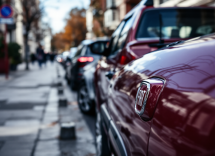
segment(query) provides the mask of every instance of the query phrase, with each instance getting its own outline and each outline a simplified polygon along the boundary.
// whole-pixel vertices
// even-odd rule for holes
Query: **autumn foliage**
[[[106,28],[105,29],[104,22],[104,13],[106,9],[106,1],[104,0],[91,0],[90,6],[94,8],[93,13],[93,31],[95,35],[95,36],[99,37],[106,36],[111,36],[112,32],[113,31],[111,31]]]
[[[66,25],[63,32],[58,33],[53,36],[52,43],[52,48],[53,50],[62,51],[70,49],[72,47],[77,47],[81,42],[81,41],[85,39],[87,30],[86,27],[86,11],[85,9],[81,9],[75,8],[70,11],[70,15],[68,19],[66,21]]]

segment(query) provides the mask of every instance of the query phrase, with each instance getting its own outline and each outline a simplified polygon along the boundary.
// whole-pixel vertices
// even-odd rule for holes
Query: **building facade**
[[[106,0],[106,9],[104,15],[104,23],[105,27],[111,30],[115,30],[118,25],[120,22],[129,11],[133,9],[132,8],[138,4],[141,0]]]
[[[200,6],[215,6],[215,0],[154,0],[155,7],[171,7],[175,6],[180,7],[185,7]]]
[[[86,39],[93,39],[95,36],[93,32],[93,10],[94,8],[93,7],[89,7],[86,11],[86,24],[87,30]]]

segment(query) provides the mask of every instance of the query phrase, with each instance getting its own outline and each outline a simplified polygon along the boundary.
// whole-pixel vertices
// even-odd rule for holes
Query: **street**
[[[76,97],[76,93],[71,91],[66,84],[64,80],[64,71],[60,65],[56,64],[47,63],[47,65],[40,70],[37,64],[30,65],[30,71],[24,71],[24,64],[21,64],[16,72],[10,74],[9,80],[5,80],[4,75],[0,75],[0,155],[7,156],[50,156],[79,156],[90,156],[95,155],[94,127],[96,118],[92,116],[83,115],[78,108]],[[60,128],[62,123],[68,123],[70,122],[74,122],[76,131],[76,139],[72,140],[60,140]],[[58,101],[59,97],[56,84],[59,79],[63,82],[64,94],[68,102],[68,107],[58,107]],[[59,70],[60,77],[57,76],[57,67]]]

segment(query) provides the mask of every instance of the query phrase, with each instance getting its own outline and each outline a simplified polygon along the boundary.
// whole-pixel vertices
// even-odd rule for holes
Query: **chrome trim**
[[[125,145],[121,136],[116,126],[110,117],[110,116],[106,107],[105,104],[102,104],[101,106],[101,110],[100,117],[103,124],[104,122],[105,126],[105,127],[112,143],[115,148],[116,152],[121,156],[126,156],[128,155],[126,150]]]
[[[100,108],[101,108],[101,118],[103,119],[105,126],[106,130],[107,128],[107,131],[110,125],[111,118],[105,105],[106,104],[102,104]]]
[[[144,112],[145,108],[149,94],[150,90],[150,82],[149,82],[146,80],[145,80],[142,82],[141,83],[138,89],[135,101],[135,111],[140,117]],[[140,88],[143,86],[141,85],[145,85],[147,86],[147,90],[146,95],[143,102],[142,106],[141,111],[139,111],[136,109],[136,105],[138,104],[137,102],[139,94]],[[159,77],[152,77],[149,79],[147,80],[153,80],[153,79],[162,81],[163,83],[164,86],[165,84],[166,81],[163,79]],[[163,85],[163,87],[161,91],[161,93],[164,87]]]
[[[126,149],[122,138],[116,126],[112,120],[110,122],[110,127],[108,133],[112,142],[113,145],[116,153],[118,154],[116,155],[122,156],[126,156],[128,155]]]
[[[138,91],[136,96],[135,105],[135,111],[140,117],[144,112],[146,103],[147,103],[148,96],[150,91],[150,83],[146,81],[143,81],[140,85],[138,89]],[[147,87],[147,91],[143,94],[145,94],[145,97],[143,101],[141,110],[140,111],[136,108],[138,104],[140,99],[137,97],[141,96],[140,93],[140,88],[143,86],[141,85],[146,85]]]

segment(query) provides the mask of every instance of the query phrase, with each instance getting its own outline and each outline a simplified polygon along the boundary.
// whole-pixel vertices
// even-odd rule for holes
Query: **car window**
[[[110,51],[111,49],[110,55],[114,55],[117,50],[117,45],[120,33],[121,33],[123,26],[124,28],[125,21],[122,21],[118,27],[113,34],[112,37],[110,44]]]
[[[88,46],[83,46],[82,51],[81,49],[81,54],[79,55],[83,56],[86,55],[87,47]]]
[[[133,22],[133,18],[129,18],[126,22],[123,29],[121,33],[118,41],[116,50],[122,49],[124,47],[127,36],[129,31],[132,26]]]
[[[215,32],[215,9],[169,9],[165,10],[160,10],[148,11],[144,14],[143,14],[136,36],[138,38],[156,38],[160,36],[160,23],[162,23],[161,27],[162,35],[163,38],[188,38],[200,36]]]
[[[78,57],[77,56],[81,55],[82,50],[83,46],[84,45],[80,44],[77,49],[77,51],[74,57]]]

